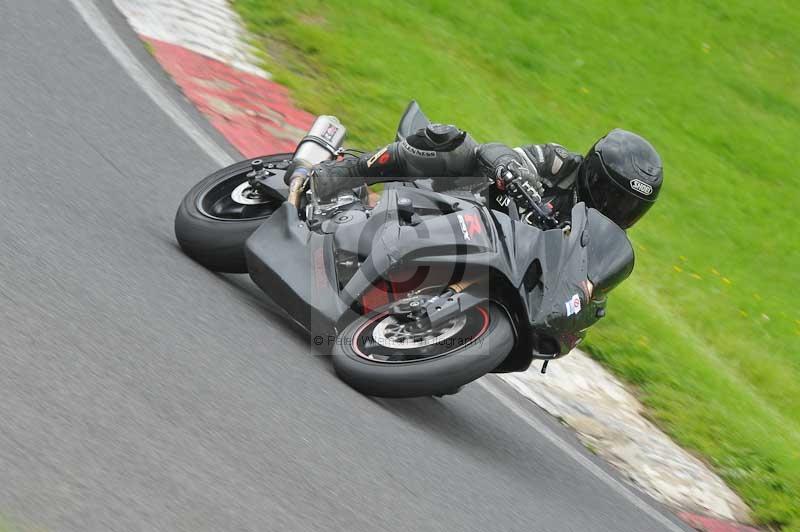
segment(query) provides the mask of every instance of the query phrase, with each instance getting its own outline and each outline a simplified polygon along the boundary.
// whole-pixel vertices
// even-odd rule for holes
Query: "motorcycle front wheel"
[[[264,194],[249,187],[247,174],[251,169],[251,163],[256,159],[249,159],[231,165],[208,176],[190,190],[181,203],[175,218],[175,232],[178,243],[186,254],[210,270],[227,273],[247,273],[244,251],[244,242],[284,202],[280,194]],[[278,154],[258,158],[266,165],[291,160],[292,154]]]
[[[507,314],[496,304],[487,302],[473,308],[435,328],[419,329],[389,310],[362,316],[346,327],[339,335],[333,350],[333,365],[339,377],[353,388],[367,395],[394,398],[445,395],[495,369],[506,357],[514,345],[514,333]]]

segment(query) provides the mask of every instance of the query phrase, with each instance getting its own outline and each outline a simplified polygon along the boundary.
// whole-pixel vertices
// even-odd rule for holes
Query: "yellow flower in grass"
[[[673,267],[674,271],[679,273],[683,271],[683,270],[680,266],[676,265],[673,265]]]
[[[698,280],[702,280],[702,278],[699,274],[695,273],[691,273],[691,277]]]
[[[740,309],[739,312],[742,317],[748,317],[749,314],[744,310],[742,309]]]
[[[717,269],[711,267],[710,272],[713,274],[719,277],[720,273]]]
[[[722,282],[727,285],[731,285],[732,283],[732,281],[726,277],[722,277]]]
[[[689,259],[685,256],[681,255],[680,257],[679,255],[679,259],[684,262],[685,262]]]

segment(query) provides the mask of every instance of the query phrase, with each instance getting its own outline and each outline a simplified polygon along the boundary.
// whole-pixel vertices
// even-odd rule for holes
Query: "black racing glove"
[[[495,168],[495,182],[497,187],[501,190],[505,191],[514,199],[517,206],[527,211],[530,207],[529,203],[532,201],[536,203],[540,202],[544,189],[538,174],[527,166],[514,159],[510,159],[499,163]]]

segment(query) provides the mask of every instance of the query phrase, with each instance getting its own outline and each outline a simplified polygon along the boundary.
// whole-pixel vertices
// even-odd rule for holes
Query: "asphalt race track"
[[[685,530],[668,512],[641,496],[581,449],[571,434],[493,377],[447,399],[375,400],[359,395],[337,380],[326,357],[313,355],[307,340],[274,311],[245,276],[217,276],[184,257],[173,240],[173,216],[183,194],[202,177],[220,166],[221,148],[237,156],[184,101],[109,3],[98,10],[127,48],[113,55],[74,7],[92,0],[32,0],[0,3],[0,423],[0,519],[25,530],[348,531],[642,531]],[[118,58],[127,53],[146,76],[131,77]],[[154,87],[185,120],[182,128],[153,94]],[[198,139],[212,139],[218,150],[211,155]]]

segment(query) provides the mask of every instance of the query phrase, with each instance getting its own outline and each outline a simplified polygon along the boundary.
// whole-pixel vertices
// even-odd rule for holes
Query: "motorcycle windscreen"
[[[424,128],[431,123],[416,101],[412,100],[407,107],[399,123],[396,135],[396,140],[400,141],[414,133],[418,130]]]
[[[612,289],[628,277],[633,270],[635,257],[632,246],[624,230],[595,209],[589,209],[586,228],[588,232],[587,255],[588,277],[595,287],[595,293],[606,293]]]

